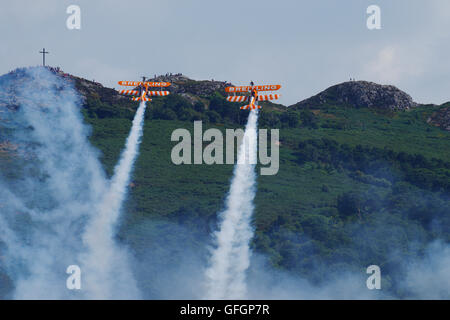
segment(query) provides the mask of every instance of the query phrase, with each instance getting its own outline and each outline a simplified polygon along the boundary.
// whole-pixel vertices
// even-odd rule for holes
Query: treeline
[[[335,169],[344,168],[354,172],[353,177],[358,180],[365,179],[367,183],[378,184],[394,183],[398,181],[404,180],[421,188],[433,191],[450,191],[450,163],[436,158],[428,159],[420,154],[410,154],[403,152],[397,152],[384,148],[384,149],[359,145],[353,146],[345,144],[340,144],[334,140],[326,138],[316,139],[303,140],[298,144],[297,157],[297,161],[301,164],[309,161],[316,162],[320,162]]]
[[[203,102],[198,101],[193,104],[185,98],[179,95],[172,95],[162,98],[157,98],[152,101],[152,111],[148,117],[153,119],[174,120],[190,121],[197,120],[202,120],[213,123],[230,123],[240,125],[245,125],[248,115],[248,110],[241,110],[240,107],[245,103],[233,103],[226,101],[224,97],[217,93],[215,95],[205,98]],[[260,103],[264,107],[260,110],[259,123],[259,127],[284,128],[293,128],[302,127],[319,128],[319,119],[314,113],[307,109],[301,111],[295,110],[280,111],[266,110],[270,108],[270,103]]]
[[[204,97],[197,101],[193,102],[182,96],[177,94],[172,94],[165,97],[158,97],[152,98],[152,101],[146,113],[146,119],[170,120],[191,121],[200,120],[211,123],[227,123],[237,125],[245,125],[248,115],[248,110],[241,110],[240,107],[245,103],[233,103],[226,101],[224,97],[217,92],[213,95],[208,97]],[[319,119],[312,111],[306,109],[301,111],[297,110],[277,111],[264,109],[270,107],[270,103],[261,103],[264,107],[260,110],[259,127],[282,128],[294,128],[301,127],[318,128]],[[88,96],[86,100],[87,107],[85,111],[89,117],[100,118],[110,118],[114,117],[132,119],[134,112],[137,107],[137,103],[130,100],[111,101],[111,92],[97,92]]]
[[[109,102],[102,99],[97,95],[89,95],[85,101],[85,106],[82,110],[83,113],[90,118],[118,118],[133,119],[135,110],[135,104],[131,101],[119,101]]]

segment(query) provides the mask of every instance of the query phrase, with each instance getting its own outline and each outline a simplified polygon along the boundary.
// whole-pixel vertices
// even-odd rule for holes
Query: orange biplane
[[[279,99],[281,95],[277,94],[259,94],[259,92],[264,91],[275,91],[280,89],[282,85],[259,85],[255,86],[252,81],[250,86],[226,87],[225,90],[228,93],[239,93],[250,92],[250,96],[241,96],[233,95],[227,96],[226,100],[232,102],[249,102],[249,104],[241,107],[241,109],[260,109],[262,106],[255,104],[259,101],[267,101]]]
[[[168,82],[147,82],[144,76],[142,82],[130,81],[119,81],[118,84],[124,86],[131,86],[135,87],[134,90],[120,90],[119,93],[122,94],[136,96],[131,98],[134,101],[151,101],[150,96],[164,96],[169,95],[170,91],[149,91],[149,87],[167,87],[172,84]]]

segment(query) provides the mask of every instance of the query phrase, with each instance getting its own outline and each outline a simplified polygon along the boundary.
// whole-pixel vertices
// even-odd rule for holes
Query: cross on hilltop
[[[44,47],[43,50],[43,51],[38,52],[43,54],[43,66],[45,66],[45,54],[46,54],[50,53],[47,51],[46,52]]]

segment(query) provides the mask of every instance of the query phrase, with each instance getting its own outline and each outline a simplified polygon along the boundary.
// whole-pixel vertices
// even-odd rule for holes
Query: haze
[[[422,1],[416,0],[388,0],[306,1],[290,0],[270,1],[266,0],[228,1],[195,0],[125,1],[95,1],[19,0],[2,3],[0,13],[0,73],[4,74],[17,67],[42,64],[42,56],[38,52],[44,47],[49,51],[46,64],[60,67],[66,72],[116,88],[118,80],[139,80],[141,76],[180,72],[194,79],[229,81],[237,85],[247,85],[251,79],[258,84],[282,84],[280,103],[290,105],[313,95],[334,84],[347,81],[351,78],[395,85],[410,94],[416,102],[439,104],[450,100],[450,54],[450,2],[445,0]],[[81,30],[69,30],[66,26],[67,6],[75,4],[81,7]],[[368,30],[366,9],[371,3],[381,7],[381,30]]]

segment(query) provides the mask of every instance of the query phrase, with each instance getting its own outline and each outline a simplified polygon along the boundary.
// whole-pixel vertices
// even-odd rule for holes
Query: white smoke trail
[[[114,234],[133,163],[136,157],[145,108],[142,103],[138,110],[125,148],[110,185],[104,175],[97,153],[90,145],[88,139],[89,130],[83,123],[80,111],[81,101],[77,93],[69,82],[57,77],[44,68],[32,68],[21,71],[0,83],[0,104],[8,106],[2,113],[2,125],[12,132],[7,138],[18,147],[17,155],[13,157],[14,162],[23,162],[13,174],[14,178],[0,177],[0,269],[4,268],[15,286],[9,297],[19,299],[32,299],[135,298],[140,296],[128,264],[127,252],[114,242]],[[66,286],[66,268],[73,264],[81,266],[81,290],[68,290]],[[0,175],[11,175],[12,166]]]
[[[18,73],[17,78],[2,82],[0,98],[5,105],[18,105],[17,110],[2,113],[7,117],[6,124],[12,124],[12,134],[8,137],[20,150],[15,161],[24,162],[17,178],[3,182],[0,188],[1,216],[2,229],[9,231],[0,233],[0,241],[5,244],[5,255],[6,269],[13,281],[15,289],[12,297],[19,299],[54,299],[83,298],[82,292],[70,292],[65,285],[67,275],[65,271],[70,264],[80,264],[76,257],[81,247],[81,235],[84,223],[91,214],[93,204],[98,202],[106,187],[106,181],[96,153],[87,140],[88,130],[82,123],[80,111],[81,101],[71,85],[55,76],[45,68],[33,68]]]
[[[238,162],[235,166],[233,177],[231,181],[230,190],[225,203],[225,210],[220,214],[221,221],[219,229],[214,235],[216,246],[211,255],[210,264],[206,271],[207,299],[241,299],[246,297],[246,271],[250,264],[250,252],[249,243],[253,235],[253,229],[251,225],[251,219],[254,207],[253,202],[255,195],[255,189],[256,179],[255,168],[257,153],[257,110],[251,110],[245,130],[244,139],[238,151]]]
[[[126,142],[125,148],[118,163],[115,168],[110,187],[103,199],[98,209],[98,214],[93,218],[82,238],[89,248],[88,254],[84,256],[84,268],[90,294],[90,298],[97,299],[108,299],[139,298],[139,292],[135,281],[128,265],[126,265],[129,260],[126,256],[126,251],[118,247],[114,242],[115,228],[127,190],[134,163],[138,153],[143,130],[144,117],[146,106],[145,101],[142,101],[134,117],[131,130]],[[98,285],[99,280],[103,285]],[[122,265],[118,269],[118,263]]]

